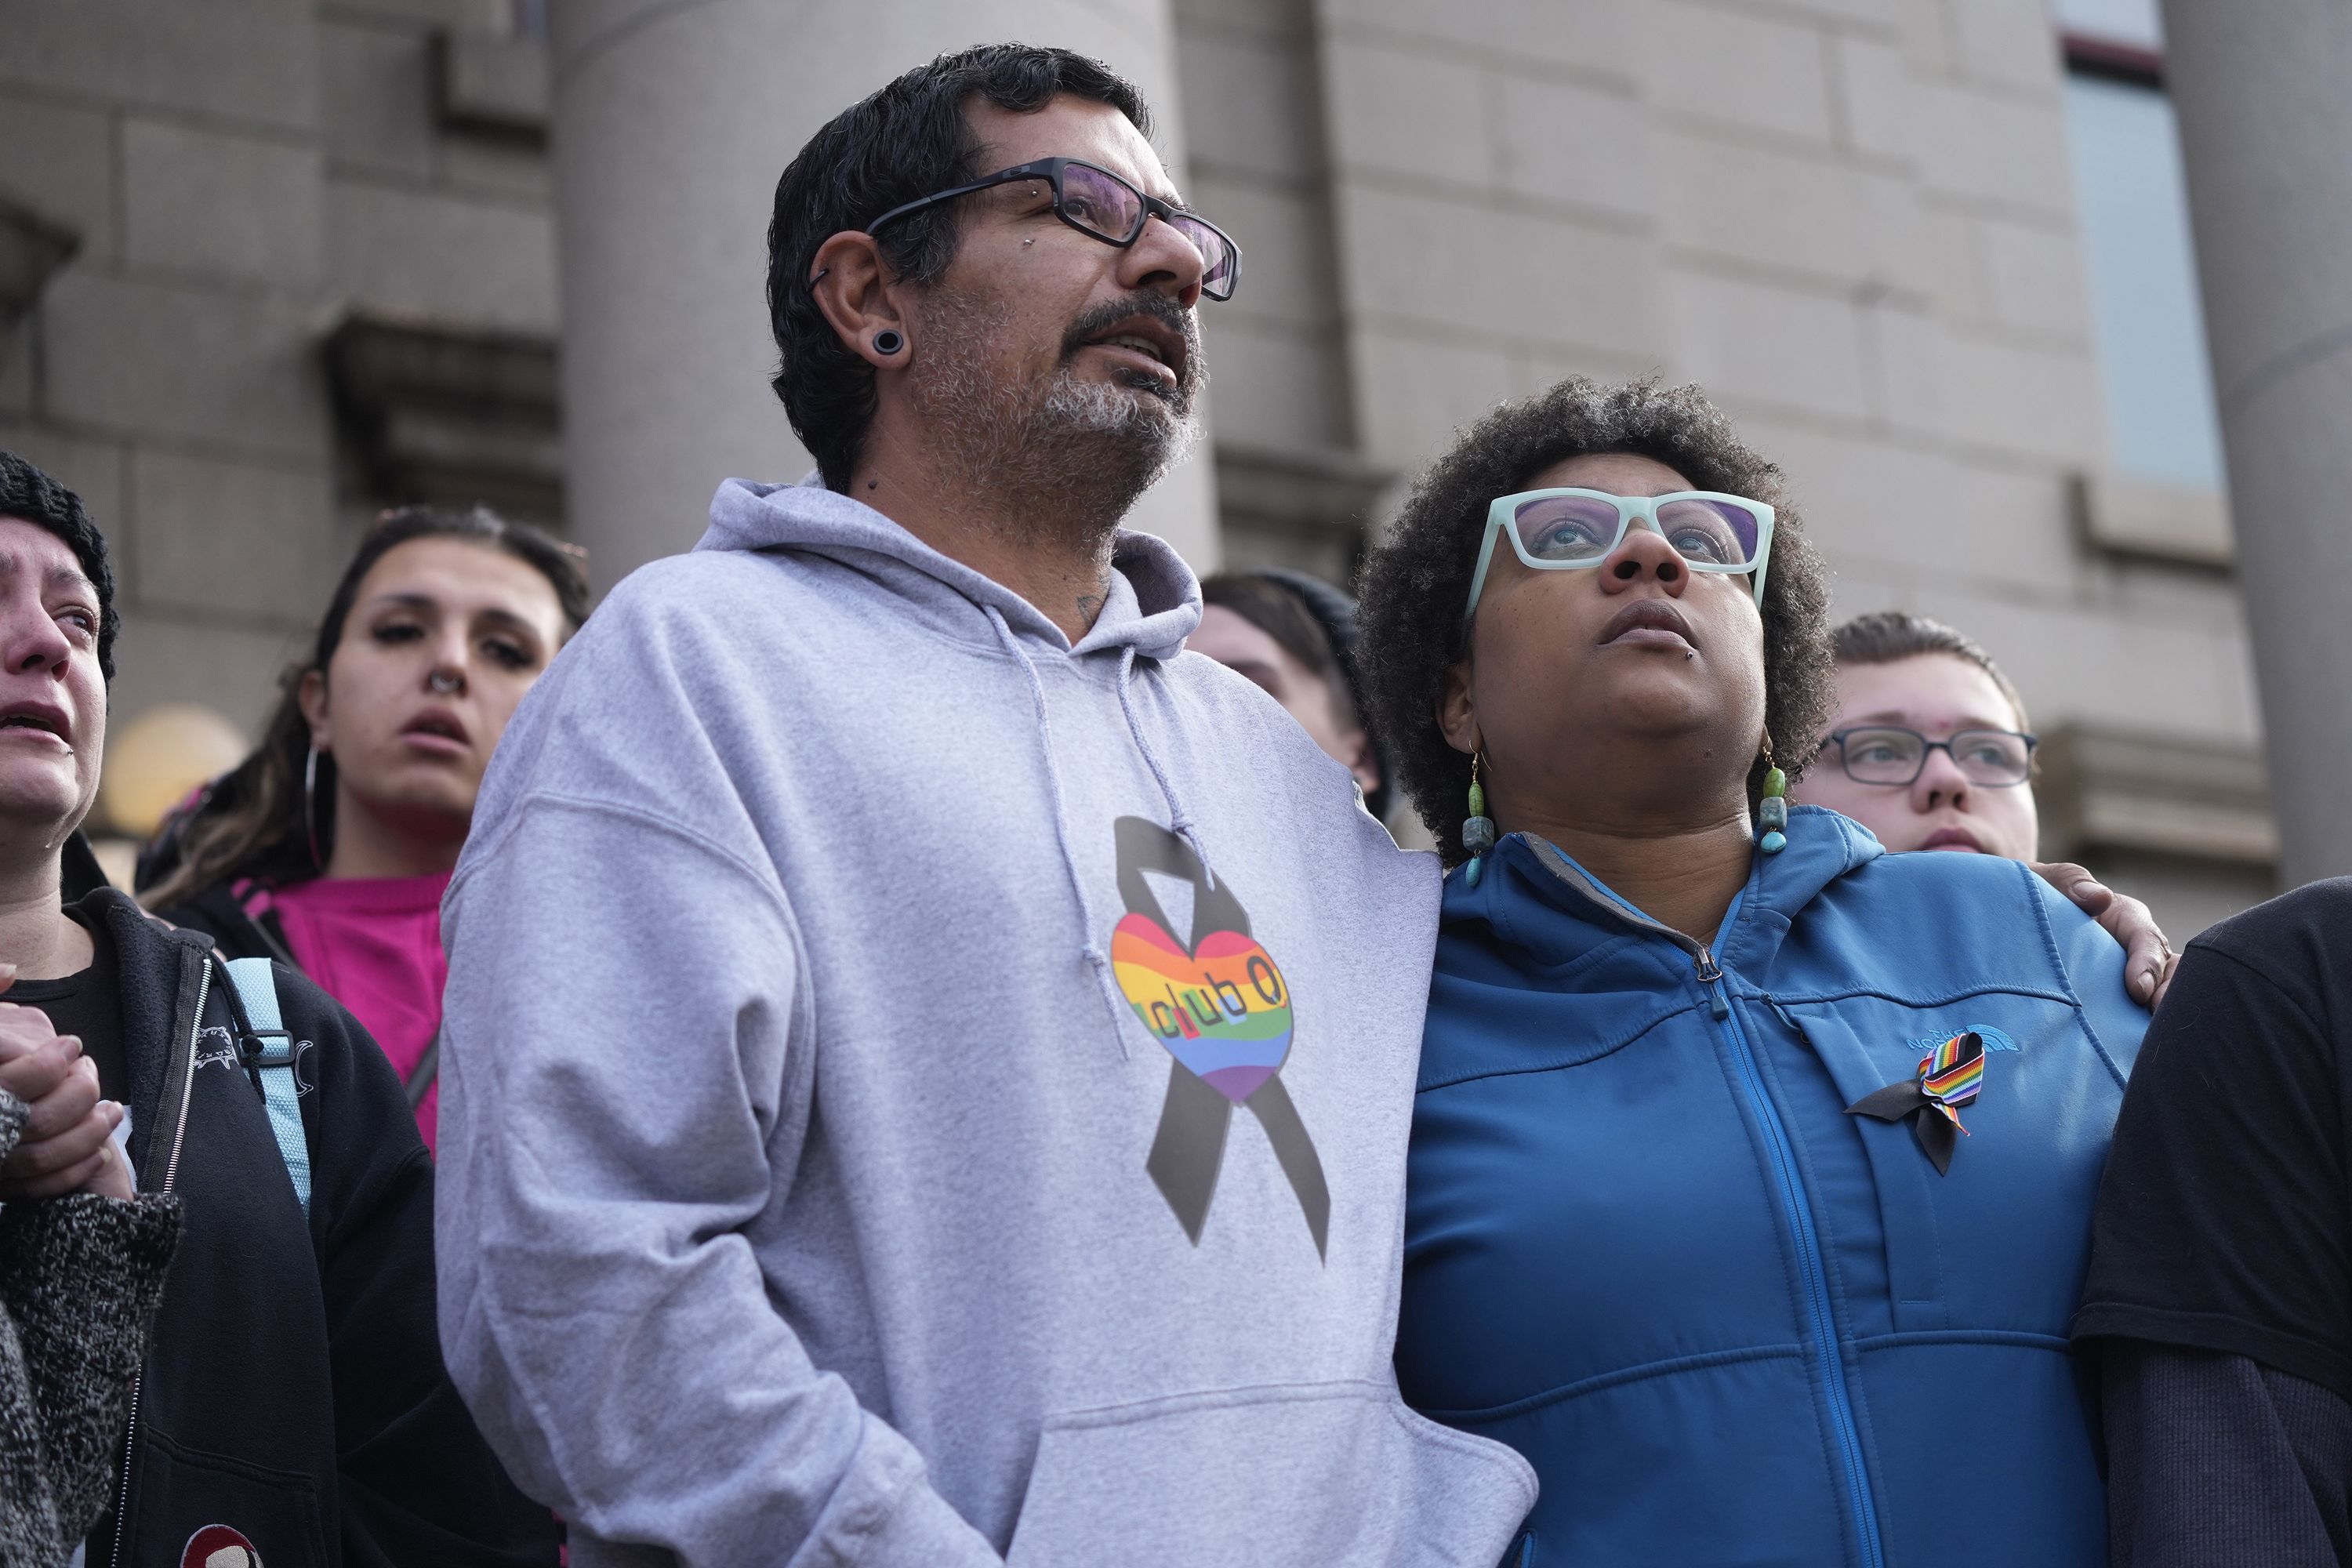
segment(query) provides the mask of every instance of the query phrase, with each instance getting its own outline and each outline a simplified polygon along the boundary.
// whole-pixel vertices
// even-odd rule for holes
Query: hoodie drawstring
[[[1130,691],[1130,676],[1135,659],[1135,648],[1130,645],[1123,648],[1118,678],[1118,689],[1121,708],[1132,740],[1157,783],[1170,814],[1170,831],[1189,845],[1202,868],[1204,886],[1215,887],[1215,876],[1194,822],[1183,807],[1171,784],[1169,776],[1151,748],[1133,706]]]
[[[1081,954],[1095,973],[1111,1017],[1113,1033],[1123,1058],[1131,1055],[1123,1022],[1130,1011],[1119,989],[1108,954],[1097,942],[1094,921],[1071,847],[1069,823],[1059,775],[1057,753],[1052,738],[1047,700],[1040,674],[999,611],[992,605],[982,606],[1002,642],[1020,665],[1027,678],[1034,705],[1057,842],[1081,923]]]

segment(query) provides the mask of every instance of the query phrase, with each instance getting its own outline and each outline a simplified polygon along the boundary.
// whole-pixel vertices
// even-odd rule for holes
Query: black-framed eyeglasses
[[[1956,731],[1948,741],[1931,741],[1916,731],[1897,726],[1864,726],[1835,731],[1827,738],[1839,747],[1842,766],[1849,778],[1865,784],[1907,786],[1919,778],[1931,751],[1944,749],[1964,777],[1972,783],[1990,787],[2011,787],[2030,780],[2038,736],[2024,732],[1986,729]]]
[[[1202,295],[1220,301],[1232,299],[1241,267],[1241,250],[1231,237],[1199,216],[1142,192],[1118,175],[1084,161],[1052,156],[1000,171],[977,181],[929,195],[887,211],[866,226],[869,234],[914,213],[989,188],[1026,180],[1043,181],[1051,186],[1053,210],[1063,222],[1084,234],[1122,249],[1136,244],[1150,218],[1157,216],[1183,236],[1202,258]]]

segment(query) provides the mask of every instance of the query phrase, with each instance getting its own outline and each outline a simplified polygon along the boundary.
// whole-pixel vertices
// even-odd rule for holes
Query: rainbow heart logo
[[[1190,952],[1150,916],[1129,912],[1116,926],[1109,952],[1118,984],[1140,1020],[1182,1067],[1236,1105],[1244,1102],[1280,1069],[1286,1057],[1294,1032],[1290,990],[1270,954],[1255,939],[1228,929],[1207,932]]]

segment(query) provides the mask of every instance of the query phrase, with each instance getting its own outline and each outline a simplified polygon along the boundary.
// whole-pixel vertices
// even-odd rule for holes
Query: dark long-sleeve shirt
[[[2074,1337],[2097,1361],[2104,1397],[2114,1563],[2133,1568],[2352,1566],[2352,1170],[2347,1170],[2347,1117],[2352,1117],[2352,879],[2315,883],[2216,926],[2192,943],[2148,1033],[2121,1113],[2096,1214],[2093,1263]]]
[[[2109,1346],[2101,1368],[2108,1446],[2111,1554],[2116,1568],[2204,1568],[2240,1563],[2269,1568],[2338,1568],[2352,1563],[2352,1405],[2327,1389],[2239,1355],[2125,1340]]]

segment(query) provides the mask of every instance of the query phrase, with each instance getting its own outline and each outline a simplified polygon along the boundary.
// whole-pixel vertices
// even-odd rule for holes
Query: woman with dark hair
[[[2085,1269],[2092,1199],[2146,1014],[2125,998],[2123,951],[2022,865],[1981,856],[1888,855],[1844,818],[1786,795],[1834,701],[1822,572],[1772,467],[1695,390],[1573,381],[1489,414],[1425,474],[1366,572],[1362,614],[1370,710],[1448,864],[1411,1152],[1398,1373],[1407,1400],[1442,1422],[1512,1443],[1537,1466],[1542,1492],[1510,1563],[2096,1563],[2103,1553],[2103,1493],[2065,1334]]]
[[[22,459],[0,451],[0,1314],[14,1321],[21,1379],[0,1343],[0,1563],[62,1563],[79,1541],[90,1568],[265,1560],[277,1568],[433,1563],[438,1568],[513,1568],[557,1562],[557,1528],[509,1482],[453,1387],[438,1342],[432,1245],[435,1173],[391,1065],[351,1014],[306,977],[271,960],[225,961],[207,936],[156,920],[111,886],[67,895],[64,853],[97,795],[119,622],[108,542],[77,496]]]
[[[142,901],[168,921],[208,932],[230,958],[266,956],[301,969],[360,1018],[402,1075],[428,1149],[434,1144],[437,1102],[433,1053],[447,967],[439,935],[439,902],[466,837],[484,770],[518,702],[588,613],[588,586],[578,549],[486,510],[419,508],[387,512],[366,536],[331,597],[310,658],[285,671],[279,700],[257,750],[168,824],[139,872]]]
[[[1360,714],[1354,600],[1341,591],[1303,573],[1273,568],[1218,573],[1202,581],[1202,615],[1186,647],[1248,678],[1292,715],[1323,751],[1351,772],[1373,816],[1385,819],[1391,798],[1387,769]]]

